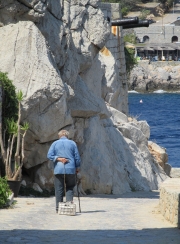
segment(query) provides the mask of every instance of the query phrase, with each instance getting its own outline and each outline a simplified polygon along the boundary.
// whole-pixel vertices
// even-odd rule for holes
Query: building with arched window
[[[137,37],[141,42],[158,43],[171,43],[178,42],[178,41],[180,38],[180,26],[175,26],[174,24],[172,25],[164,25],[166,26],[151,25],[147,28],[148,27],[135,28],[134,31]]]
[[[135,27],[134,31],[137,37],[140,41],[141,42],[136,45],[136,56],[143,60],[146,59],[157,61],[169,61],[173,60],[176,61],[180,61],[180,42],[178,42],[180,38],[180,25],[176,25],[172,24],[174,25],[157,26],[159,25],[152,25],[147,28],[146,27],[136,28]]]
[[[143,37],[143,41],[144,43],[148,43],[149,41],[149,35],[148,37],[147,35]]]
[[[175,43],[173,42],[178,42],[178,37],[177,36],[173,36],[172,39],[172,41],[170,42]]]

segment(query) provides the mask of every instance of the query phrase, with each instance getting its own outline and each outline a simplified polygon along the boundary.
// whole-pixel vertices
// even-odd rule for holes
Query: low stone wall
[[[166,180],[161,184],[160,193],[160,198],[159,205],[161,214],[169,221],[173,224],[180,228],[180,179],[176,178],[171,178]]]

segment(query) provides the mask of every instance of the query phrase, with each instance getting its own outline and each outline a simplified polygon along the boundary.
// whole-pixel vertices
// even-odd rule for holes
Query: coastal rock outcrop
[[[0,44],[2,48],[0,54],[0,71],[8,73],[9,78],[13,80],[17,90],[22,89],[24,96],[22,107],[22,121],[28,121],[30,125],[25,142],[25,157],[24,172],[28,174],[37,189],[46,189],[51,190],[53,186],[53,165],[46,157],[49,146],[57,137],[57,133],[61,128],[70,130],[70,136],[78,145],[82,161],[81,171],[83,188],[94,193],[118,194],[133,190],[150,190],[157,189],[159,185],[167,176],[162,168],[152,156],[148,148],[149,130],[147,123],[128,119],[127,98],[127,88],[119,74],[120,61],[119,57],[114,57],[111,51],[108,55],[108,61],[105,62],[106,56],[102,49],[109,40],[113,40],[111,48],[117,50],[118,37],[111,34],[110,26],[99,6],[98,0],[69,1],[65,0],[31,1],[22,0],[16,1],[9,0],[5,2],[0,0],[0,20],[2,24],[0,28]]]
[[[150,65],[148,60],[146,61],[142,61],[138,62],[138,65],[132,70],[128,83],[129,90],[135,90],[141,92],[151,92],[156,90],[173,91],[180,91],[180,63],[179,61],[175,62],[176,61],[162,62],[151,62]]]

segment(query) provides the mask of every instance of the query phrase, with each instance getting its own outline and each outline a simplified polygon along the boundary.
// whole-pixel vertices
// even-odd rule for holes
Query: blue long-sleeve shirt
[[[58,140],[53,143],[49,149],[47,156],[47,158],[54,162],[54,174],[75,174],[76,170],[76,168],[80,167],[80,157],[77,146],[75,142],[63,136]],[[68,159],[68,162],[64,164],[61,162],[57,161],[57,157],[58,159],[59,157]],[[65,167],[65,172],[64,169],[64,165]]]

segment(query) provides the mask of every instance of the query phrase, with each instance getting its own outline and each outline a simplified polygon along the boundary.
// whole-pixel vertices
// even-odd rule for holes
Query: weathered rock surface
[[[168,160],[168,156],[166,152],[166,149],[161,147],[155,143],[151,141],[149,141],[148,144],[149,149],[150,153],[154,156],[156,160],[164,170],[165,166],[165,164],[166,164]]]
[[[2,48],[0,54],[0,71],[8,73],[9,78],[13,80],[17,90],[21,89],[24,94],[24,100],[22,106],[22,121],[30,122],[30,128],[27,134],[25,146],[25,152],[26,160],[24,165],[26,172],[35,184],[36,189],[46,189],[51,190],[53,186],[53,165],[46,157],[49,146],[57,137],[57,131],[63,128],[70,130],[71,138],[77,142],[82,160],[82,179],[83,188],[94,193],[109,193],[118,194],[133,190],[143,190],[147,191],[158,188],[160,182],[168,177],[151,154],[148,148],[149,128],[146,122],[129,121],[126,115],[128,111],[127,106],[127,87],[120,78],[119,71],[123,58],[119,59],[118,55],[122,52],[118,45],[119,41],[118,36],[113,35],[109,39],[110,27],[98,5],[98,1],[94,0],[73,1],[59,0],[40,1],[30,0],[10,1],[0,1],[0,20],[2,24],[0,28],[0,44]],[[104,46],[109,37],[108,50],[98,52]]]
[[[21,20],[30,20],[34,22],[38,22],[40,18],[44,16],[47,6],[47,1],[45,0],[18,0],[11,0],[3,1],[5,0],[0,0],[0,23],[1,21],[4,25],[12,23],[16,23]]]
[[[21,89],[25,97],[25,100],[23,106],[23,114],[22,119],[29,121],[32,134],[34,140],[38,140],[42,143],[56,138],[57,130],[72,123],[72,119],[67,108],[67,101],[66,103],[68,88],[63,83],[55,64],[53,61],[52,56],[46,46],[45,40],[44,38],[36,26],[31,22],[27,22],[23,21],[0,28],[0,32],[2,36],[0,43],[4,48],[2,50],[0,54],[1,66],[1,71],[8,72],[9,78],[13,80],[18,90]],[[64,118],[63,120],[59,120],[59,116]],[[7,54],[7,48],[9,51]]]
[[[149,61],[140,61],[136,67],[132,70],[128,84],[129,90],[143,91],[142,92],[159,90],[172,91],[179,91],[180,89],[180,63],[172,61],[173,62],[152,62],[149,65]]]
[[[171,168],[170,175],[171,178],[180,178],[180,168]]]
[[[130,139],[123,136],[118,127],[116,128],[113,123],[108,122],[108,120],[99,121],[98,117],[95,117],[90,120],[84,134],[85,141],[84,145],[80,145],[80,151],[82,155],[82,170],[86,176],[86,180],[84,183],[85,189],[90,188],[91,191],[95,193],[102,192],[104,188],[106,193],[111,193],[116,194],[133,190],[150,190],[157,187],[157,186],[166,176],[161,167],[155,162],[148,149],[148,147],[144,147],[142,152],[136,145],[137,137],[141,138],[141,131],[135,126],[129,130],[129,134],[140,134]],[[144,142],[141,144],[147,144],[147,141],[144,136]],[[128,123],[126,123],[127,129],[128,127]]]

